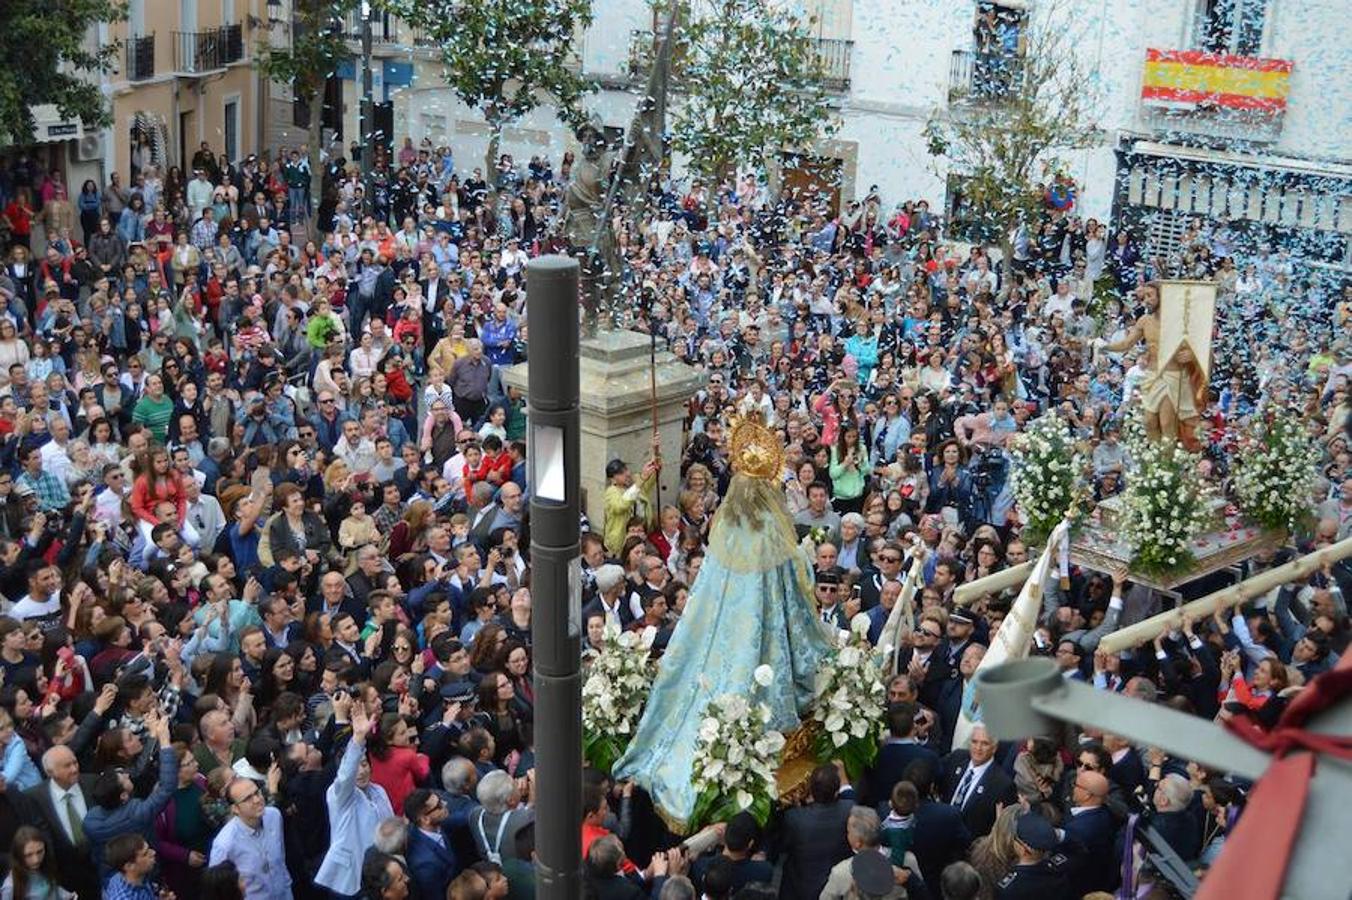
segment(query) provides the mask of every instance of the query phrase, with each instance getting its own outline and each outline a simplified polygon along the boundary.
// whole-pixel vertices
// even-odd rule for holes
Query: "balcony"
[[[1156,131],[1183,132],[1224,141],[1237,140],[1264,142],[1275,141],[1280,135],[1286,107],[1293,62],[1287,61],[1190,50],[1147,49],[1141,88],[1141,112],[1147,126]]]
[[[153,34],[131,37],[126,43],[126,73],[128,81],[141,81],[153,78],[155,74],[155,39]]]
[[[1024,66],[1023,60],[1017,56],[961,50],[953,51],[950,64],[948,99],[951,104],[997,104],[1013,98],[1019,90]]]
[[[843,92],[848,91],[850,86],[850,67],[853,42],[848,40],[819,38],[813,40],[814,50],[817,64],[821,72],[823,84],[828,90]]]
[[[372,38],[373,44],[393,44],[398,42],[398,19],[389,13],[372,10],[370,14]],[[347,15],[344,21],[344,35],[348,40],[360,43],[362,39],[362,19],[360,11],[353,11]]]
[[[241,25],[236,24],[197,32],[173,32],[174,60],[175,71],[188,74],[198,74],[221,69],[244,58],[244,47]]]

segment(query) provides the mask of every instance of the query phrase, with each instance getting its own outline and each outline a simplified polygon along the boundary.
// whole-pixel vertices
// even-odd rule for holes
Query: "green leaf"
[[[91,50],[86,43],[86,35],[97,23],[122,21],[127,16],[124,0],[63,0],[58,5],[49,0],[0,0],[0,102],[0,147],[8,143],[25,143],[33,137],[34,123],[31,106],[54,103],[64,117],[80,119],[88,128],[100,127],[111,123],[110,111],[95,75],[112,70],[122,46],[114,41]]]

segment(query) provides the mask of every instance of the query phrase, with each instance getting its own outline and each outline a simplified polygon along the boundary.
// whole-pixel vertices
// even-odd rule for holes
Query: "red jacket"
[[[139,518],[153,525],[160,523],[154,514],[154,508],[157,503],[166,500],[174,502],[177,510],[177,520],[180,525],[186,517],[186,497],[181,480],[176,472],[170,472],[164,479],[156,479],[153,486],[146,474],[138,476],[133,486],[130,503],[133,511]]]
[[[407,797],[417,786],[426,780],[430,772],[430,759],[411,747],[391,747],[383,760],[373,753],[368,754],[372,772],[372,781],[385,789],[393,810],[401,814]]]

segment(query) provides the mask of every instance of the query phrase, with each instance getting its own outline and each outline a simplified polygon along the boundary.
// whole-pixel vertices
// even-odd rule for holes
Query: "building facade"
[[[980,91],[992,52],[1019,57],[1024,28],[1057,28],[1092,83],[1100,142],[1060,160],[1076,187],[1076,208],[1081,214],[1126,223],[1157,252],[1168,252],[1190,216],[1225,222],[1262,240],[1299,244],[1300,252],[1334,268],[1348,268],[1352,213],[1352,84],[1340,71],[1352,52],[1344,9],[1320,0],[913,0],[858,5],[849,0],[805,0],[840,126],[831,139],[811,146],[783,148],[771,187],[820,187],[838,204],[877,187],[886,204],[922,197],[947,209],[956,174],[927,154],[923,128],[931,116],[961,115],[965,104],[992,101]],[[489,134],[478,112],[462,106],[440,82],[435,52],[398,21],[382,20],[376,30],[377,101],[385,103],[394,134],[451,146],[459,168],[481,165]],[[645,76],[645,55],[657,23],[645,0],[609,0],[595,6],[595,20],[578,42],[578,63],[601,87],[587,105],[611,129],[627,127]],[[556,161],[576,143],[547,106],[508,128],[501,148],[521,160],[540,154]],[[356,134],[360,73],[343,73],[344,137]],[[989,10],[999,24],[996,44],[979,46],[978,20]]]
[[[123,41],[124,50],[119,69],[105,79],[105,88],[111,99],[114,124],[104,132],[106,167],[122,172],[125,179],[139,165],[155,164],[163,171],[170,166],[184,167],[204,141],[218,158],[235,161],[260,149],[267,86],[254,69],[255,44],[267,39],[269,5],[262,0],[129,0],[127,20],[102,27],[101,39]]]

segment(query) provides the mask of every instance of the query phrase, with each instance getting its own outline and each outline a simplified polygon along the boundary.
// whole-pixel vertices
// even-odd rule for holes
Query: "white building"
[[[922,131],[930,115],[962,115],[965,103],[998,101],[998,96],[978,97],[985,58],[976,52],[974,26],[979,8],[993,7],[1016,58],[1020,31],[1051,16],[1089,74],[1098,102],[1102,144],[1062,160],[1079,187],[1077,209],[1084,215],[1131,224],[1155,251],[1167,251],[1189,216],[1230,220],[1237,229],[1278,244],[1295,238],[1301,255],[1346,268],[1352,263],[1352,78],[1346,77],[1352,49],[1344,4],[1315,0],[888,0],[870,4],[841,0],[806,0],[840,120],[838,133],[805,152],[783,152],[781,171],[770,173],[774,187],[826,187],[839,203],[861,196],[877,184],[886,205],[920,197],[945,208],[955,182],[926,152]],[[377,102],[386,101],[393,133],[451,145],[459,168],[481,166],[488,133],[481,117],[458,102],[441,82],[435,53],[399,22],[380,20],[376,33]],[[594,5],[595,20],[579,41],[577,65],[602,86],[587,104],[617,134],[627,126],[646,72],[642,61],[656,22],[647,0],[609,0]],[[557,162],[576,143],[547,107],[508,127],[501,147],[522,162],[539,153]],[[357,72],[348,71],[342,87],[345,140],[357,133]]]

